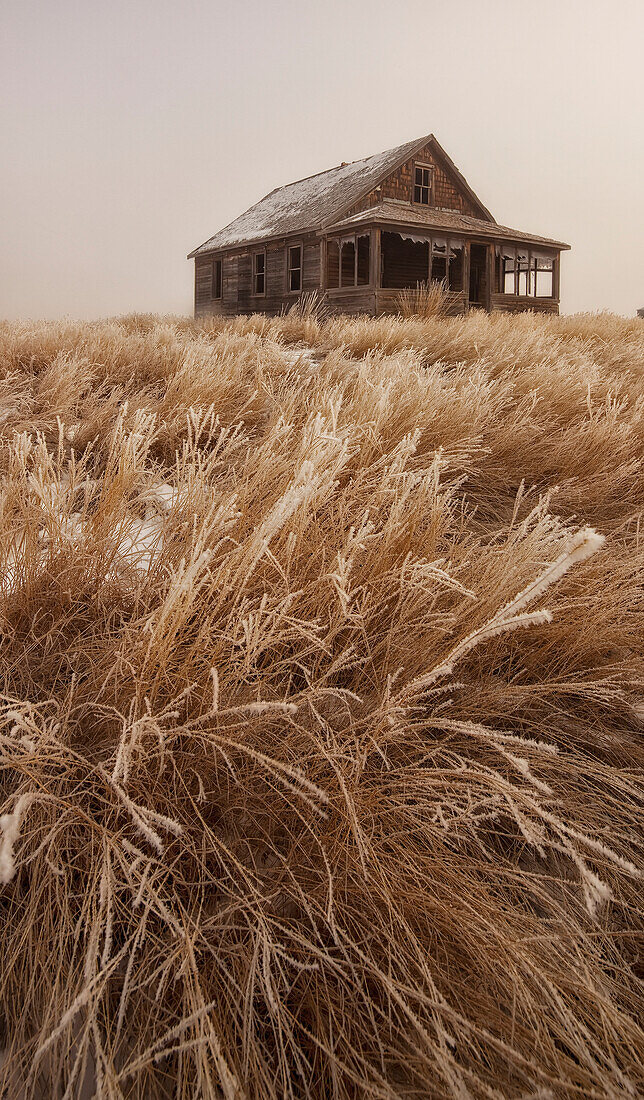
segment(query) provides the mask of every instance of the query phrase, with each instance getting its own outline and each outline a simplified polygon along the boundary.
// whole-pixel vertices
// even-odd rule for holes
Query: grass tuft
[[[642,985],[644,634],[644,468],[644,326],[607,315],[443,317],[426,296],[393,318],[325,317],[312,299],[273,319],[259,315],[204,322],[137,314],[101,323],[0,324],[0,1046],[0,1091],[11,1097],[216,1098],[635,1097],[644,1093]]]

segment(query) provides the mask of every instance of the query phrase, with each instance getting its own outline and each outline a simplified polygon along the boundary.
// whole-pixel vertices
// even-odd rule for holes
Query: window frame
[[[223,257],[218,258],[213,258],[211,266],[211,301],[221,301],[223,297]],[[217,265],[219,265],[219,294],[215,293],[216,283],[217,282],[215,273],[217,269]]]
[[[262,298],[266,297],[266,258],[267,252],[265,248],[261,249],[253,250],[251,264],[251,277],[252,281],[251,296],[255,298]],[[256,258],[263,255],[263,269],[261,273],[256,272]],[[258,292],[256,288],[257,284],[256,282],[258,274],[261,274],[263,279],[263,290]]]
[[[411,191],[411,200],[412,204],[422,206],[430,206],[434,205],[434,189],[435,165],[420,161],[414,161]],[[416,174],[417,170],[426,171],[429,173],[429,181],[428,185],[416,183]],[[422,201],[422,198],[416,199],[415,194],[417,185],[421,192],[426,189],[428,195],[428,199],[426,203]]]
[[[286,293],[290,295],[296,295],[303,293],[303,241],[294,241],[286,245]],[[291,271],[298,269],[290,267],[290,255],[291,249],[299,248],[300,258],[299,268],[300,276],[300,287],[296,290],[291,290]]]
[[[555,277],[557,254],[543,255],[544,250],[517,244],[497,246],[500,260],[499,271],[499,293],[507,297],[549,300],[556,300]],[[538,293],[538,270],[550,275],[551,293],[547,295]],[[526,292],[521,294],[522,275],[524,275]],[[506,290],[506,283],[512,279],[513,290]],[[548,267],[538,268],[539,262],[548,262]],[[520,258],[520,253],[526,255],[527,259]]]

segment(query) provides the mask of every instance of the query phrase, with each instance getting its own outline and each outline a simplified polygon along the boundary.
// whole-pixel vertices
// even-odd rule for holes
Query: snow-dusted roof
[[[361,211],[354,215],[338,221],[327,227],[331,231],[348,229],[365,223],[397,226],[416,227],[429,230],[435,229],[445,232],[454,232],[497,240],[518,241],[568,250],[569,245],[556,240],[514,229],[457,212],[438,208],[386,201]]]
[[[190,256],[247,243],[318,228],[340,217],[365,194],[374,188],[392,171],[431,139],[432,134],[367,158],[333,168],[274,190],[193,251]]]

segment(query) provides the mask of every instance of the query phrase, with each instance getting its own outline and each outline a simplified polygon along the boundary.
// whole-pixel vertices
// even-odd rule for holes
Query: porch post
[[[371,246],[371,265],[370,280],[373,291],[373,312],[374,316],[378,314],[378,292],[380,287],[381,277],[381,232],[380,227],[375,227],[372,231]]]
[[[485,308],[489,314],[492,309],[492,301],[494,270],[495,244],[488,244],[486,247],[486,295]]]
[[[553,282],[552,293],[554,298],[559,302],[560,296],[560,253],[553,259]]]
[[[466,312],[469,308],[470,303],[469,299],[470,279],[470,240],[464,242],[463,270],[462,285],[464,300],[464,308]]]

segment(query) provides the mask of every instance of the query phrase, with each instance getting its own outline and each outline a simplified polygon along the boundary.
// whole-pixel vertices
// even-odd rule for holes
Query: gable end
[[[378,185],[366,194],[345,213],[346,218],[387,200],[412,204],[415,164],[429,165],[433,172],[432,196],[430,206],[437,209],[449,210],[494,223],[495,219],[483,204],[434,137],[430,135],[411,155],[386,176]]]

